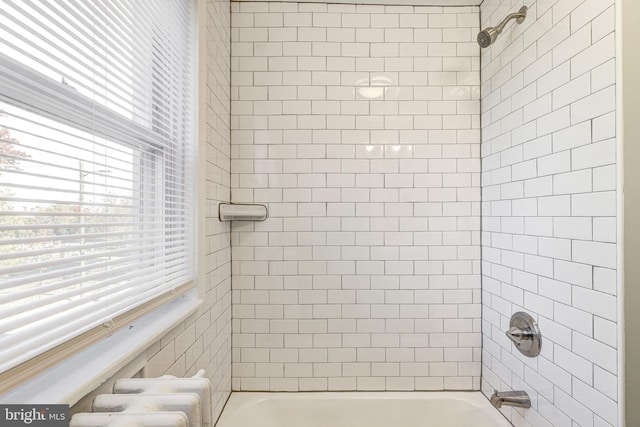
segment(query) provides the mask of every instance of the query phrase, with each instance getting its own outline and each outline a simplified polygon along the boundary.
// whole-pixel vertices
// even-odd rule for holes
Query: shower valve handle
[[[521,345],[521,341],[526,340],[532,340],[534,336],[533,332],[529,329],[521,329],[517,327],[513,326],[506,332],[507,337],[512,340],[515,344],[519,346]]]
[[[519,351],[526,356],[531,357],[535,357],[540,353],[541,345],[541,335],[539,327],[533,318],[526,313],[522,312],[513,313],[510,323],[510,327],[505,333],[507,337],[511,340]]]

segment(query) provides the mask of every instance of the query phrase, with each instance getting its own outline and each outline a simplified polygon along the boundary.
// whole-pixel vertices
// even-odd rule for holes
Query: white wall
[[[480,274],[479,52],[475,40],[479,22],[477,6],[456,8],[259,2],[232,3],[232,201],[266,203],[271,217],[261,224],[233,222],[233,388],[240,390],[409,390],[480,389]]]
[[[618,383],[616,198],[615,25],[614,0],[541,0],[533,1],[485,0],[481,7],[482,26],[493,25],[525,3],[531,9],[524,25],[512,24],[491,48],[482,51],[482,111],[483,133],[482,155],[483,237],[483,391],[488,395],[494,390],[526,390],[533,399],[533,408],[527,411],[503,409],[516,426],[617,426]],[[538,319],[543,335],[542,354],[534,360],[521,356],[504,336],[511,313],[523,309]]]
[[[228,223],[221,223],[217,218],[218,203],[230,201],[230,2],[226,0],[203,0],[199,12],[201,25],[205,25],[203,40],[206,44],[201,52],[207,64],[200,69],[207,73],[202,80],[207,85],[200,90],[204,124],[201,128],[199,155],[206,158],[199,188],[203,195],[201,199],[204,204],[202,211],[206,218],[201,223],[205,225],[203,242],[200,252],[202,281],[199,285],[200,296],[204,301],[203,308],[169,333],[156,344],[158,351],[146,367],[146,376],[152,377],[168,374],[179,376],[192,376],[200,369],[205,369],[214,386],[213,402],[214,418],[218,416],[231,391],[231,264],[230,227]]]

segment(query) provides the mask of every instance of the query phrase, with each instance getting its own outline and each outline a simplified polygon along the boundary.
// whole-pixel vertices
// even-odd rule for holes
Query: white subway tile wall
[[[233,389],[238,390],[406,390],[479,389],[481,364],[480,217],[480,58],[475,38],[479,24],[479,7],[429,7],[267,2],[233,2],[232,6],[232,167],[232,201],[268,204],[269,218],[263,222],[234,222],[232,231],[233,309]]]
[[[539,0],[535,1],[485,0],[481,7],[482,26],[496,25],[503,17],[526,4],[530,13],[522,25],[512,24],[491,47],[482,51],[482,170],[483,392],[489,396],[494,390],[526,390],[532,398],[533,408],[526,411],[502,408],[516,426],[546,427],[551,426],[618,427],[617,415],[617,255],[616,228],[615,21],[614,0]],[[535,360],[521,356],[504,334],[512,312],[526,310],[538,320],[543,336],[542,354]]]
[[[202,286],[204,303],[201,309],[154,345],[159,350],[150,360],[146,368],[146,375],[152,377],[168,374],[179,376],[191,376],[204,367],[214,387],[213,396],[214,422],[220,413],[231,391],[231,256],[230,237],[231,229],[228,223],[221,223],[217,217],[218,203],[230,201],[230,148],[230,2],[226,0],[208,0],[206,4],[207,15],[204,19],[207,33],[207,90],[201,92],[206,94],[206,135],[200,135],[200,153],[207,156],[205,177],[201,183],[206,195],[206,246],[198,249],[205,252],[205,265],[199,267],[206,269],[205,282]]]

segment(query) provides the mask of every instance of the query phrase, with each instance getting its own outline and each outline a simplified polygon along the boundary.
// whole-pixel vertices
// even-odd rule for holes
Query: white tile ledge
[[[128,328],[123,328],[106,338],[59,364],[47,370],[20,386],[0,396],[0,402],[5,403],[74,404],[88,393],[95,389],[125,366],[141,356],[150,346],[160,340],[164,335],[197,310],[203,302],[197,298],[194,290],[183,295],[132,323]]]

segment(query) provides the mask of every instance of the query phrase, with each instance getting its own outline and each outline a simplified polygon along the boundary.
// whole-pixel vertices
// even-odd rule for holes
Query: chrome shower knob
[[[519,351],[526,356],[533,357],[539,355],[541,348],[541,332],[535,320],[528,314],[524,312],[517,312],[512,315],[510,322],[510,328],[505,333],[507,336],[514,344]]]

